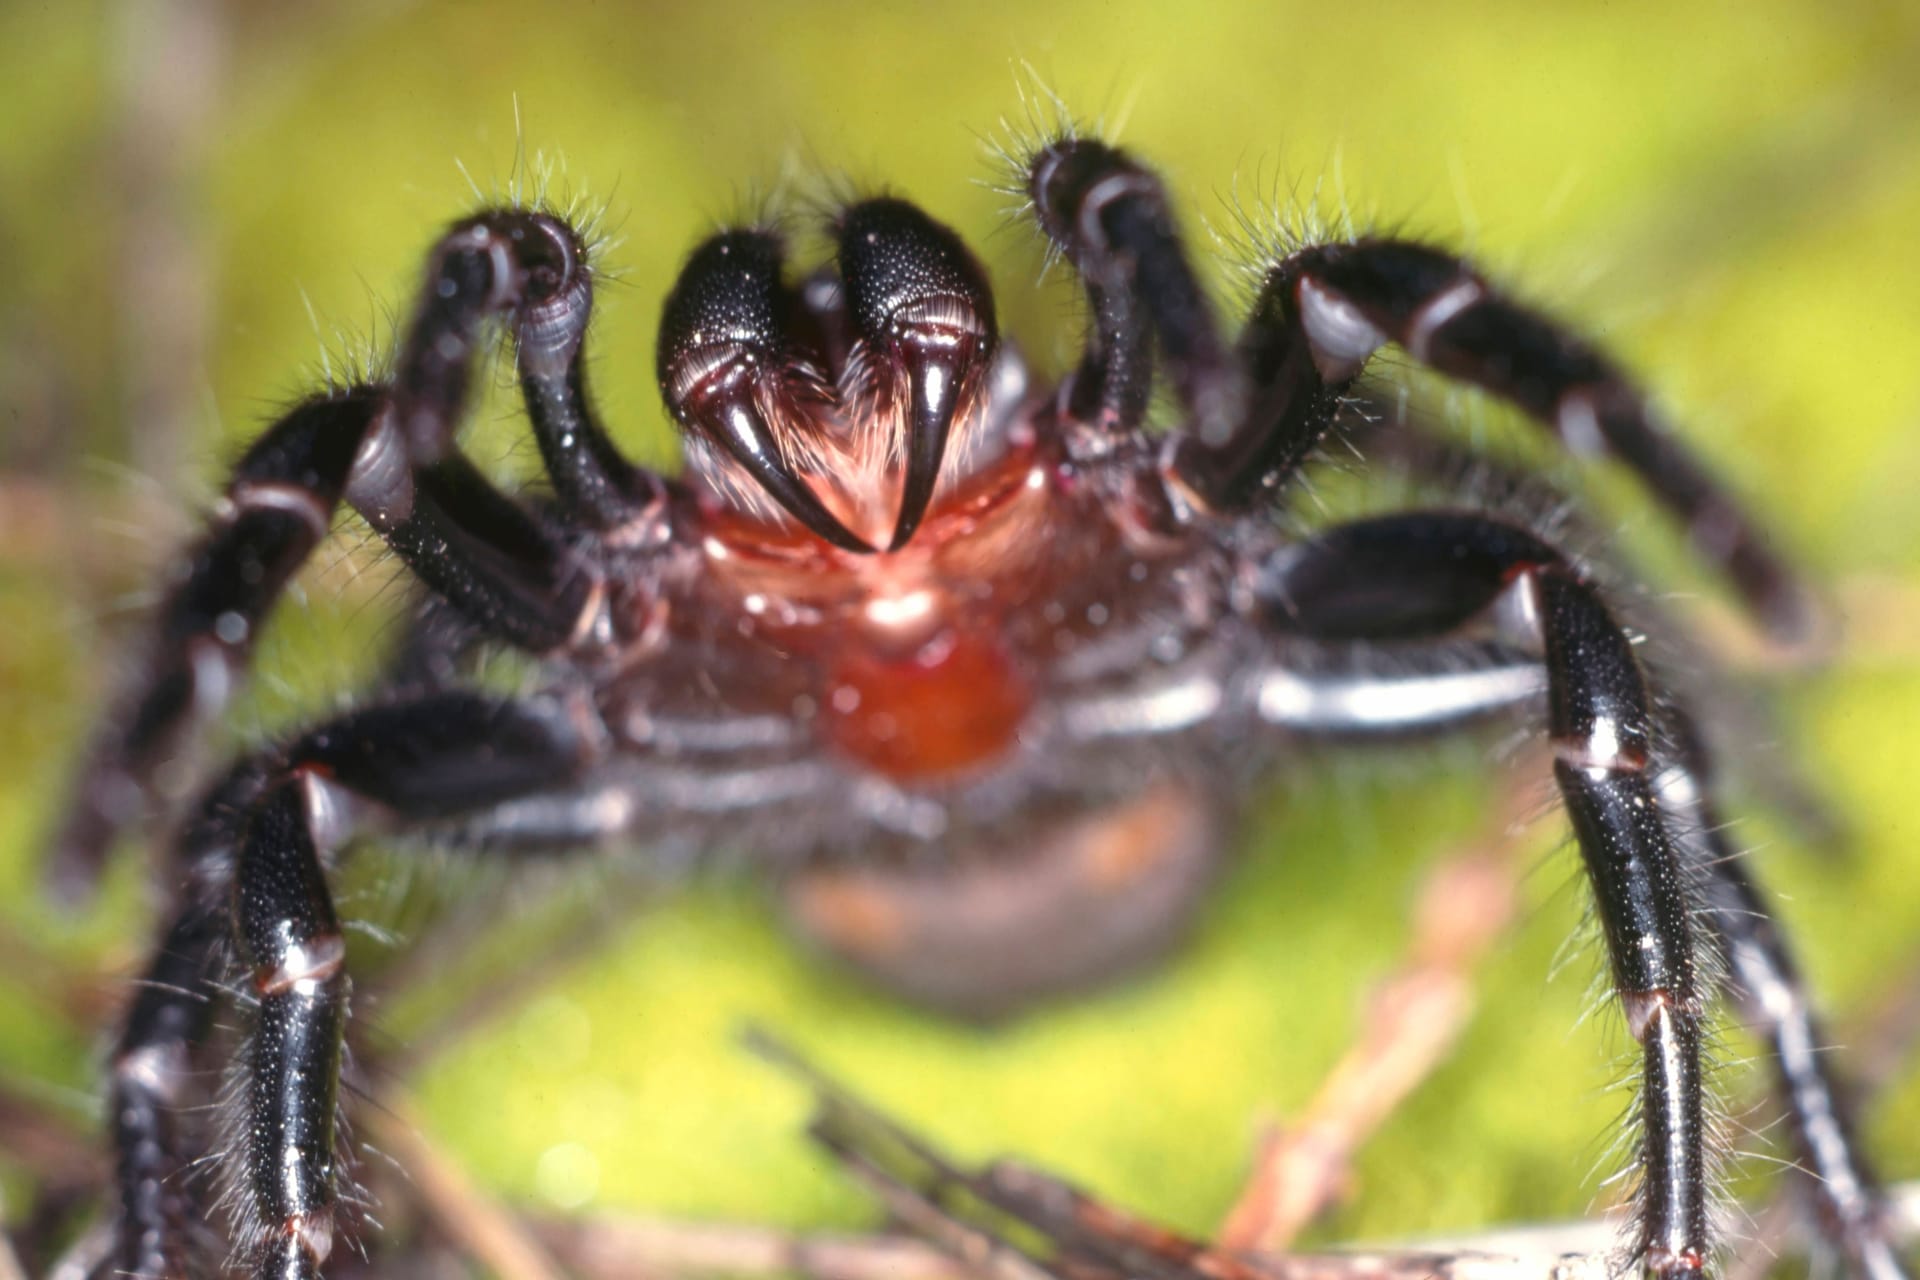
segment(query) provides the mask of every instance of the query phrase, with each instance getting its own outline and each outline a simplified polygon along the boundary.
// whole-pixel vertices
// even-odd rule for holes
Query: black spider
[[[1440,250],[1391,238],[1308,244],[1271,261],[1237,341],[1222,337],[1154,176],[1120,150],[1067,134],[1032,150],[1022,176],[1035,218],[1084,283],[1093,318],[1079,365],[1056,387],[1035,387],[998,335],[987,277],[955,234],[898,198],[859,200],[832,219],[837,262],[793,286],[774,231],[728,229],[697,248],[666,303],[657,353],[661,391],[690,443],[686,473],[663,479],[625,461],[595,419],[581,372],[593,277],[577,230],[547,211],[495,208],[457,222],[435,246],[390,379],[315,396],[284,415],[246,454],[160,618],[142,678],[95,737],[57,844],[55,867],[83,879],[244,671],[253,632],[347,501],[432,593],[383,696],[235,766],[197,805],[174,846],[172,914],[123,1024],[111,1076],[118,1219],[104,1273],[152,1277],[196,1274],[198,1062],[235,976],[251,1022],[222,1156],[235,1256],[257,1276],[317,1276],[332,1249],[340,1177],[336,1109],[349,985],[327,858],[351,834],[376,827],[508,855],[632,841],[661,856],[745,843],[808,886],[851,872],[888,887],[908,944],[889,951],[820,910],[816,927],[875,971],[924,999],[979,1011],[1081,983],[1169,937],[1223,839],[1218,820],[1290,743],[1430,734],[1507,716],[1540,726],[1590,879],[1623,1013],[1642,1046],[1637,1259],[1654,1275],[1702,1271],[1713,1247],[1700,1040],[1713,985],[1722,986],[1768,1044],[1827,1231],[1860,1276],[1903,1276],[1793,963],[1717,813],[1707,753],[1674,689],[1656,689],[1592,570],[1522,522],[1474,508],[1405,511],[1289,539],[1274,514],[1381,345],[1516,403],[1579,454],[1613,456],[1635,471],[1772,632],[1792,636],[1808,623],[1806,600],[1751,524],[1608,360]],[[528,413],[554,493],[535,508],[497,492],[456,447],[473,368],[495,320],[511,329]],[[1146,868],[1140,890],[1104,914],[1047,890],[1047,871],[1093,849]],[[509,698],[461,686],[462,659],[490,645],[535,655],[539,691]],[[972,867],[1023,869],[1033,893],[997,913],[958,909]],[[1172,431],[1143,430],[1158,359],[1179,409]]]

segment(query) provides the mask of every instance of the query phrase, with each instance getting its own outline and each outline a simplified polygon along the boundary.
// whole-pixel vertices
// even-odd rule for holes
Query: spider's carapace
[[[1036,616],[1067,594],[1065,583],[1111,557],[1098,512],[1076,511],[1070,483],[1061,479],[1062,458],[1022,428],[997,459],[937,493],[918,531],[903,547],[874,556],[834,548],[804,528],[709,504],[700,590],[729,592],[746,639],[805,665],[815,681],[803,704],[815,708],[823,742],[850,762],[905,784],[947,779],[993,765],[1014,745],[1050,655],[1032,648],[1053,643],[1065,623]]]

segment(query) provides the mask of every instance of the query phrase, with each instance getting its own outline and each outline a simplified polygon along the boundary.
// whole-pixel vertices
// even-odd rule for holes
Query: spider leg
[[[1792,570],[1768,546],[1751,518],[1696,456],[1657,421],[1643,394],[1613,362],[1554,320],[1509,300],[1461,258],[1419,244],[1383,239],[1311,246],[1289,256],[1271,268],[1242,343],[1261,386],[1266,365],[1285,367],[1277,387],[1316,409],[1248,419],[1248,431],[1278,430],[1284,439],[1261,450],[1244,447],[1252,472],[1233,470],[1243,459],[1231,452],[1187,465],[1201,492],[1231,498],[1248,492],[1261,469],[1297,462],[1328,426],[1326,392],[1348,386],[1377,348],[1392,341],[1415,360],[1508,400],[1550,429],[1565,448],[1580,457],[1611,457],[1630,469],[1684,528],[1696,551],[1728,579],[1750,612],[1778,639],[1801,640],[1814,624],[1813,606]]]
[[[1072,417],[1110,438],[1138,426],[1146,410],[1152,374],[1149,337],[1156,339],[1178,395],[1202,441],[1211,448],[1224,444],[1243,414],[1245,398],[1241,372],[1214,319],[1204,291],[1188,260],[1174,223],[1171,203],[1157,177],[1123,152],[1094,140],[1066,137],[1040,148],[1028,161],[1027,182],[1038,222],[1084,280],[1094,320],[1079,367],[1066,387],[1066,405]]]
[[[191,1275],[198,1242],[193,1200],[182,1179],[191,1139],[181,1131],[180,1115],[192,1096],[196,1074],[194,1056],[212,1030],[221,976],[228,962],[227,931],[218,913],[196,904],[181,910],[170,923],[126,1014],[111,1065],[108,1104],[119,1213],[110,1260],[113,1274],[151,1280]]]
[[[1658,714],[1663,738],[1672,744],[1655,770],[1632,764],[1649,740],[1646,688],[1607,613],[1576,569],[1528,532],[1478,516],[1435,512],[1382,518],[1335,528],[1270,560],[1256,588],[1294,638],[1309,637],[1316,665],[1307,672],[1283,655],[1252,686],[1260,717],[1292,733],[1324,737],[1435,732],[1513,710],[1546,689],[1558,780],[1596,884],[1623,1003],[1632,990],[1621,981],[1620,945],[1662,930],[1668,902],[1695,913],[1725,957],[1720,985],[1767,1044],[1823,1227],[1862,1280],[1901,1280],[1909,1273],[1888,1240],[1881,1186],[1854,1134],[1850,1107],[1823,1046],[1827,1044],[1786,943],[1716,807],[1706,747],[1688,715],[1667,701]],[[1673,1144],[1700,1138],[1697,1073],[1672,1080],[1673,1058],[1649,1041],[1644,1190],[1646,1246],[1660,1250],[1674,1223],[1698,1220],[1699,1154]],[[1486,648],[1464,661],[1456,650],[1421,657],[1422,645],[1489,614],[1514,646]],[[1385,671],[1328,672],[1327,642],[1361,642],[1377,661],[1380,640],[1401,641],[1410,654]],[[1647,804],[1647,777],[1664,814],[1659,822],[1634,824],[1622,807]],[[1521,663],[1529,648],[1544,658],[1545,682],[1528,688]],[[1596,855],[1628,859],[1613,887],[1595,868]],[[1592,742],[1609,734],[1616,768],[1594,768]],[[1694,1012],[1676,993],[1667,1016],[1684,1024]],[[1623,937],[1615,922],[1624,906],[1632,924]],[[1631,900],[1608,907],[1623,886]]]
[[[202,543],[189,554],[185,571],[156,612],[141,674],[95,730],[52,844],[50,871],[57,889],[71,897],[95,880],[108,848],[123,827],[140,817],[156,772],[183,747],[193,728],[218,714],[244,665],[256,630],[290,578],[326,534],[377,401],[369,392],[352,392],[311,398],[276,423],[242,456]]]
[[[1651,1274],[1669,1276],[1701,1272],[1709,1250],[1707,1139],[1700,1057],[1704,1010],[1686,865],[1659,806],[1653,783],[1653,698],[1627,637],[1582,571],[1526,530],[1470,513],[1435,512],[1391,516],[1341,525],[1270,558],[1258,590],[1274,606],[1278,626],[1322,640],[1368,641],[1444,633],[1489,610],[1505,642],[1537,652],[1546,674],[1547,733],[1554,749],[1554,776],[1588,871],[1611,962],[1613,984],[1631,1032],[1642,1045],[1639,1254]]]
[[[1369,471],[1385,467],[1418,485],[1418,504],[1462,501],[1488,512],[1542,529],[1551,527],[1558,546],[1603,547],[1610,538],[1563,490],[1512,460],[1495,457],[1443,434],[1429,418],[1405,405],[1364,400],[1365,411],[1342,422],[1341,433]],[[1775,741],[1781,736],[1773,714],[1727,657],[1689,632],[1663,603],[1645,595],[1633,600],[1633,625],[1661,636],[1663,651],[1685,663],[1691,703],[1714,740],[1725,742]],[[1802,762],[1778,751],[1749,752],[1734,759],[1739,784],[1766,798],[1769,808],[1789,820],[1799,838],[1814,846],[1838,847],[1844,832],[1844,822]]]
[[[1725,988],[1740,1016],[1767,1045],[1777,1085],[1790,1113],[1800,1171],[1825,1237],[1840,1247],[1851,1273],[1862,1280],[1905,1280],[1911,1273],[1892,1244],[1882,1185],[1858,1139],[1852,1102],[1824,1049],[1831,1044],[1811,1004],[1802,975],[1747,858],[1729,842],[1729,829],[1713,801],[1713,771],[1702,737],[1684,717],[1670,715],[1678,760],[1661,778],[1661,798],[1693,849],[1692,860],[1705,879],[1706,919],[1712,926],[1725,959]]]
[[[1757,527],[1702,463],[1655,420],[1644,396],[1617,366],[1554,321],[1511,302],[1456,256],[1413,243],[1382,239],[1310,246],[1271,267],[1235,351],[1224,342],[1174,227],[1170,203],[1159,180],[1125,153],[1097,141],[1068,137],[1039,148],[1028,162],[1027,184],[1040,225],[1085,280],[1095,321],[1078,371],[1068,384],[1066,406],[1075,420],[1115,429],[1139,424],[1148,389],[1147,333],[1156,339],[1189,424],[1173,450],[1170,471],[1200,502],[1218,509],[1245,509],[1299,466],[1330,428],[1342,396],[1379,346],[1393,341],[1416,360],[1506,398],[1546,425],[1576,455],[1611,456],[1630,468],[1684,526],[1697,551],[1729,579],[1750,611],[1777,638],[1801,640],[1813,625],[1813,608],[1791,570],[1765,546]]]
[[[1076,268],[1085,284],[1093,320],[1079,367],[1064,389],[1069,421],[1087,423],[1101,442],[1137,427],[1146,413],[1152,378],[1150,339],[1156,339],[1191,428],[1174,442],[1168,471],[1197,501],[1219,510],[1245,509],[1296,470],[1329,429],[1359,366],[1322,372],[1293,293],[1293,258],[1272,270],[1235,349],[1226,343],[1178,236],[1165,190],[1151,172],[1118,149],[1086,139],[1064,138],[1042,148],[1028,162],[1028,187],[1040,225]]]
[[[660,481],[620,467],[588,415],[578,371],[579,339],[586,317],[585,267],[570,249],[572,230],[547,215],[498,210],[455,225],[431,256],[422,298],[401,347],[391,385],[350,387],[312,397],[280,419],[244,454],[185,572],[160,606],[146,665],[90,744],[53,845],[51,871],[57,888],[74,895],[93,881],[113,839],[146,808],[156,775],[222,707],[243,674],[254,635],[293,574],[325,536],[342,498],[354,506],[431,589],[488,636],[537,652],[597,638],[604,619],[601,581],[546,523],[494,488],[454,446],[481,330],[490,316],[515,320],[531,413],[564,501],[608,519],[634,520]]]
[[[344,941],[325,880],[329,851],[368,824],[413,827],[476,813],[523,795],[552,790],[579,776],[596,749],[574,708],[559,699],[503,703],[462,692],[364,710],[307,733],[279,756],[243,762],[209,797],[181,839],[181,902],[125,1022],[112,1076],[120,1205],[115,1254],[121,1275],[178,1277],[190,1250],[182,1184],[186,1151],[175,1123],[190,1061],[206,1037],[229,948],[242,964],[252,1017],[234,1130],[232,1197],[244,1260],[256,1277],[317,1276],[331,1248],[337,1187],[336,1102],[349,994]]]
[[[517,215],[526,221],[515,244],[523,256],[519,267],[529,275],[529,298],[518,308],[513,333],[521,390],[534,435],[563,517],[615,538],[643,536],[667,499],[667,486],[661,478],[638,467],[621,454],[599,421],[586,387],[584,344],[592,307],[592,274],[585,264],[585,248],[576,230],[553,217]],[[548,286],[530,279],[541,272],[557,283]]]
[[[1150,401],[1152,374],[1151,330],[1138,314],[1139,309],[1130,292],[1088,280],[1084,281],[1091,321],[1079,365],[1063,386],[1066,412],[1075,421],[1091,423],[1102,437],[1111,437],[1130,432],[1143,423]]]

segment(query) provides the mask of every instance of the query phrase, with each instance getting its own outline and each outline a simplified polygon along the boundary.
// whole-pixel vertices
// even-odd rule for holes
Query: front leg
[[[1414,360],[1508,400],[1550,429],[1573,454],[1612,457],[1628,467],[1683,526],[1700,554],[1729,579],[1748,609],[1777,639],[1801,641],[1816,622],[1812,602],[1790,568],[1767,546],[1760,529],[1704,464],[1657,421],[1644,395],[1619,367],[1560,323],[1512,301],[1459,257],[1415,243],[1384,238],[1304,246],[1270,266],[1235,348],[1225,341],[1175,228],[1171,203],[1157,177],[1128,154],[1103,142],[1068,135],[1038,147],[1026,162],[1026,185],[1036,219],[1084,281],[1093,323],[1063,404],[1071,420],[1090,426],[1094,448],[1142,421],[1151,384],[1150,343],[1157,346],[1186,419],[1170,450],[1170,476],[1192,501],[1219,511],[1245,511],[1293,476],[1332,428],[1344,397],[1380,346],[1394,342]]]
[[[244,678],[254,638],[293,575],[326,536],[342,499],[359,510],[419,577],[486,636],[537,652],[599,638],[603,589],[588,565],[541,520],[493,487],[456,448],[455,435],[465,412],[472,365],[488,321],[503,315],[512,321],[534,427],[568,509],[613,529],[659,506],[662,481],[620,462],[590,416],[578,368],[588,308],[587,271],[576,233],[552,216],[498,209],[457,224],[436,247],[389,384],[344,387],[311,397],[282,416],[242,456],[183,572],[156,611],[142,671],[98,729],[80,768],[52,850],[52,877],[70,896],[90,885],[119,831],[143,817],[159,774],[217,714]]]
[[[1197,436],[1210,447],[1223,446],[1245,413],[1246,389],[1231,348],[1221,335],[1204,290],[1189,261],[1175,225],[1172,204],[1157,176],[1124,152],[1096,140],[1067,135],[1038,148],[1027,160],[1027,188],[1036,220],[1085,283],[1093,322],[1080,363],[1067,388],[1066,408],[1107,440],[1138,427],[1148,408],[1153,370],[1151,346],[1157,345],[1173,388]]]
[[[1305,669],[1283,649],[1250,685],[1262,720],[1295,736],[1341,740],[1384,736],[1396,738],[1460,729],[1494,716],[1510,716],[1538,700],[1552,681],[1535,679],[1547,650],[1535,639],[1531,660],[1520,649],[1481,651],[1446,637],[1503,604],[1502,562],[1516,567],[1538,551],[1532,535],[1473,517],[1446,515],[1370,521],[1284,551],[1265,566],[1255,589],[1288,632],[1308,635],[1315,660]],[[1767,1048],[1817,1222],[1859,1280],[1903,1280],[1911,1273],[1893,1243],[1886,1195],[1862,1144],[1840,1069],[1783,934],[1714,797],[1718,785],[1704,741],[1686,710],[1667,698],[1660,717],[1665,748],[1652,776],[1667,828],[1683,861],[1695,917],[1720,952],[1720,988]],[[1449,522],[1479,525],[1459,563],[1438,564]],[[1537,635],[1537,621],[1524,611],[1507,619],[1509,628]],[[1381,640],[1398,641],[1391,664],[1381,665]],[[1356,659],[1351,670],[1326,665],[1344,653]]]
[[[345,942],[327,889],[316,830],[332,835],[334,803],[318,773],[297,765],[256,804],[235,875],[233,925],[255,1002],[246,1063],[245,1121],[240,1136],[246,1177],[237,1194],[249,1221],[242,1243],[257,1277],[315,1277],[332,1251],[336,1186],[335,1116],[349,992]]]
[[[1586,866],[1607,948],[1615,993],[1632,1035],[1642,1045],[1637,1254],[1654,1277],[1699,1274],[1710,1252],[1708,1133],[1700,1060],[1706,997],[1697,959],[1692,881],[1655,790],[1653,699],[1629,639],[1585,574],[1531,532],[1477,514],[1438,512],[1385,517],[1343,525],[1280,553],[1266,565],[1259,591],[1273,604],[1276,624],[1318,639],[1357,642],[1443,633],[1489,612],[1507,642],[1536,653],[1546,673],[1547,734],[1554,754],[1553,774]]]
[[[1627,468],[1684,529],[1699,555],[1727,578],[1750,613],[1776,638],[1788,643],[1805,639],[1816,621],[1813,602],[1791,567],[1768,545],[1760,527],[1705,464],[1656,417],[1644,393],[1615,362],[1555,319],[1515,302],[1460,257],[1415,242],[1368,237],[1355,242],[1306,246],[1272,266],[1241,345],[1255,367],[1285,368],[1280,404],[1310,402],[1351,384],[1378,348],[1391,341],[1415,361],[1504,398],[1548,430],[1576,458],[1610,458]],[[1297,460],[1311,443],[1298,432],[1325,432],[1332,415],[1291,413],[1268,423],[1252,417],[1243,435],[1279,431],[1284,441],[1270,448],[1271,457]],[[1215,473],[1196,466],[1194,474],[1205,480]]]
[[[230,938],[253,1008],[226,1168],[239,1259],[257,1279],[317,1276],[332,1249],[337,1191],[336,1106],[349,994],[345,944],[325,877],[329,851],[369,824],[408,828],[485,811],[518,797],[561,788],[579,777],[597,750],[570,705],[550,702],[501,703],[468,694],[445,694],[352,714],[307,734],[276,759],[245,762],[212,793],[182,839],[182,902],[125,1023],[115,1063],[112,1096],[120,1204],[113,1256],[117,1274],[148,1280],[183,1280],[193,1274],[193,1207],[182,1202],[181,1186],[191,1155],[180,1126],[192,1061],[209,1034]]]
[[[1744,853],[1733,845],[1729,827],[1715,802],[1712,762],[1701,734],[1684,716],[1674,715],[1675,763],[1661,777],[1661,796],[1692,849],[1691,860],[1705,875],[1706,914],[1721,952],[1726,992],[1740,1017],[1767,1046],[1776,1084],[1790,1115],[1799,1178],[1822,1232],[1838,1245],[1852,1274],[1863,1280],[1905,1280],[1910,1273],[1893,1242],[1888,1203],[1879,1178],[1859,1137],[1855,1110],[1793,954]]]

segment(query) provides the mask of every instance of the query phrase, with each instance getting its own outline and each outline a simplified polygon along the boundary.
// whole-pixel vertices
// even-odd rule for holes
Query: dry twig
[[[1620,1223],[1604,1219],[1514,1229],[1452,1241],[1296,1255],[1236,1251],[1192,1241],[1106,1205],[1045,1173],[1005,1161],[968,1173],[850,1095],[788,1050],[761,1037],[756,1047],[806,1079],[818,1095],[812,1133],[904,1223],[989,1280],[1464,1280],[1608,1280],[1620,1269]],[[1890,1190],[1889,1228],[1903,1244],[1920,1237],[1920,1183],[1908,1183]]]
[[[1350,1187],[1352,1157],[1398,1106],[1444,1059],[1473,1011],[1473,969],[1515,916],[1521,858],[1537,757],[1527,757],[1504,779],[1501,804],[1480,836],[1431,871],[1418,899],[1405,963],[1373,995],[1359,1039],[1338,1062],[1302,1115],[1286,1126],[1271,1126],[1263,1134],[1253,1173],[1220,1229],[1222,1249],[1279,1252]]]
[[[545,1247],[573,1273],[591,1280],[631,1280],[636,1274],[681,1277],[783,1275],[808,1280],[972,1280],[976,1273],[925,1241],[910,1236],[886,1235],[799,1234],[755,1225],[690,1223],[607,1215],[581,1219],[557,1219],[538,1222],[533,1227]]]

